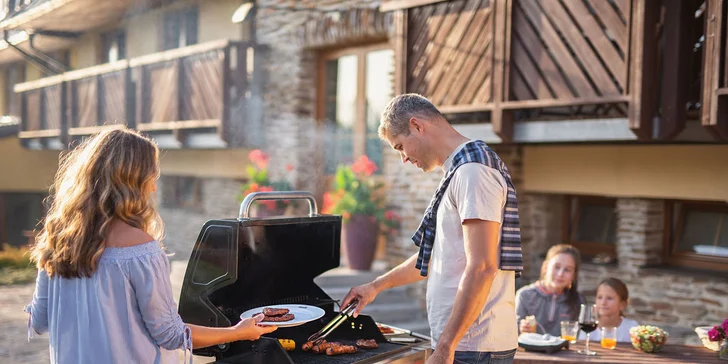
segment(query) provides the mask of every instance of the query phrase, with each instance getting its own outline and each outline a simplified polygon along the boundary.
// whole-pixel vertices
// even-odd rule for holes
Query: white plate
[[[295,316],[293,320],[282,322],[262,322],[258,325],[263,325],[283,327],[292,327],[301,325],[320,318],[325,314],[324,310],[318,307],[308,305],[296,304],[283,304],[281,305],[274,305],[264,306],[248,310],[244,312],[240,315],[241,319],[250,318],[257,314],[262,312],[264,308],[284,308],[289,309],[291,313]]]
[[[408,333],[407,332],[407,331],[384,324],[377,323],[377,325],[384,327],[386,327],[391,329],[394,331],[391,333],[386,333],[382,332],[382,333],[385,337],[399,335]]]

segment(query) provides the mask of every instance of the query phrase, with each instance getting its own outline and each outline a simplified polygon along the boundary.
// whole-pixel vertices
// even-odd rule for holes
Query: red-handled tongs
[[[346,307],[333,319],[320,330],[309,337],[306,341],[313,342],[319,342],[325,338],[339,326],[349,317],[356,307],[357,301],[353,301]]]

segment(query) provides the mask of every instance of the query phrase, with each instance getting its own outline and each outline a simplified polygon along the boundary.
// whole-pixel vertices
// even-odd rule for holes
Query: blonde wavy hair
[[[89,277],[94,273],[103,252],[111,223],[117,220],[144,231],[160,242],[163,235],[163,224],[156,208],[152,193],[152,187],[159,175],[158,148],[151,140],[130,129],[119,129],[103,132],[90,138],[62,157],[49,195],[50,207],[35,245],[31,251],[31,260],[51,277],[58,276],[66,278]]]

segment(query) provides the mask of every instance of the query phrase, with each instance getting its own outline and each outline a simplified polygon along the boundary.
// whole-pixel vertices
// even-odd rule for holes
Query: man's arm
[[[477,219],[470,219],[463,222],[464,243],[466,258],[466,267],[459,285],[451,315],[440,337],[435,352],[440,351],[452,355],[460,341],[483,309],[495,277],[498,271],[498,240],[500,228],[500,224],[496,222]]]
[[[415,254],[402,263],[388,272],[378,277],[370,283],[352,288],[342,302],[341,307],[346,307],[351,301],[355,300],[359,301],[352,315],[356,317],[366,305],[373,301],[376,296],[381,292],[387,289],[396,287],[416,282],[427,278],[420,275],[420,271],[415,267],[418,255],[419,254]]]

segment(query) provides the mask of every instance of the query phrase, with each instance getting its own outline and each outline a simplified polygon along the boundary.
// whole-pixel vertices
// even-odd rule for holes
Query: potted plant
[[[293,190],[291,185],[287,180],[275,181],[270,181],[268,173],[268,168],[269,156],[257,148],[249,153],[248,157],[252,163],[245,169],[249,177],[248,182],[242,185],[241,190],[240,202],[247,195],[254,192],[285,191]],[[277,201],[259,201],[254,208],[254,216],[261,217],[284,215],[287,208],[290,202],[283,200]],[[285,167],[289,172],[293,169],[293,165],[289,164]]]
[[[728,319],[725,319],[720,326],[716,326],[708,331],[708,337],[710,341],[720,342],[719,351],[719,359],[728,360]]]
[[[371,177],[378,168],[368,157],[362,156],[349,166],[342,165],[337,168],[333,185],[333,191],[325,193],[322,212],[328,214],[340,214],[343,219],[343,241],[345,248],[345,252],[350,268],[361,270],[370,270],[377,244],[380,233],[390,233],[399,227],[400,217],[393,211],[385,208],[383,183],[377,182]]]

